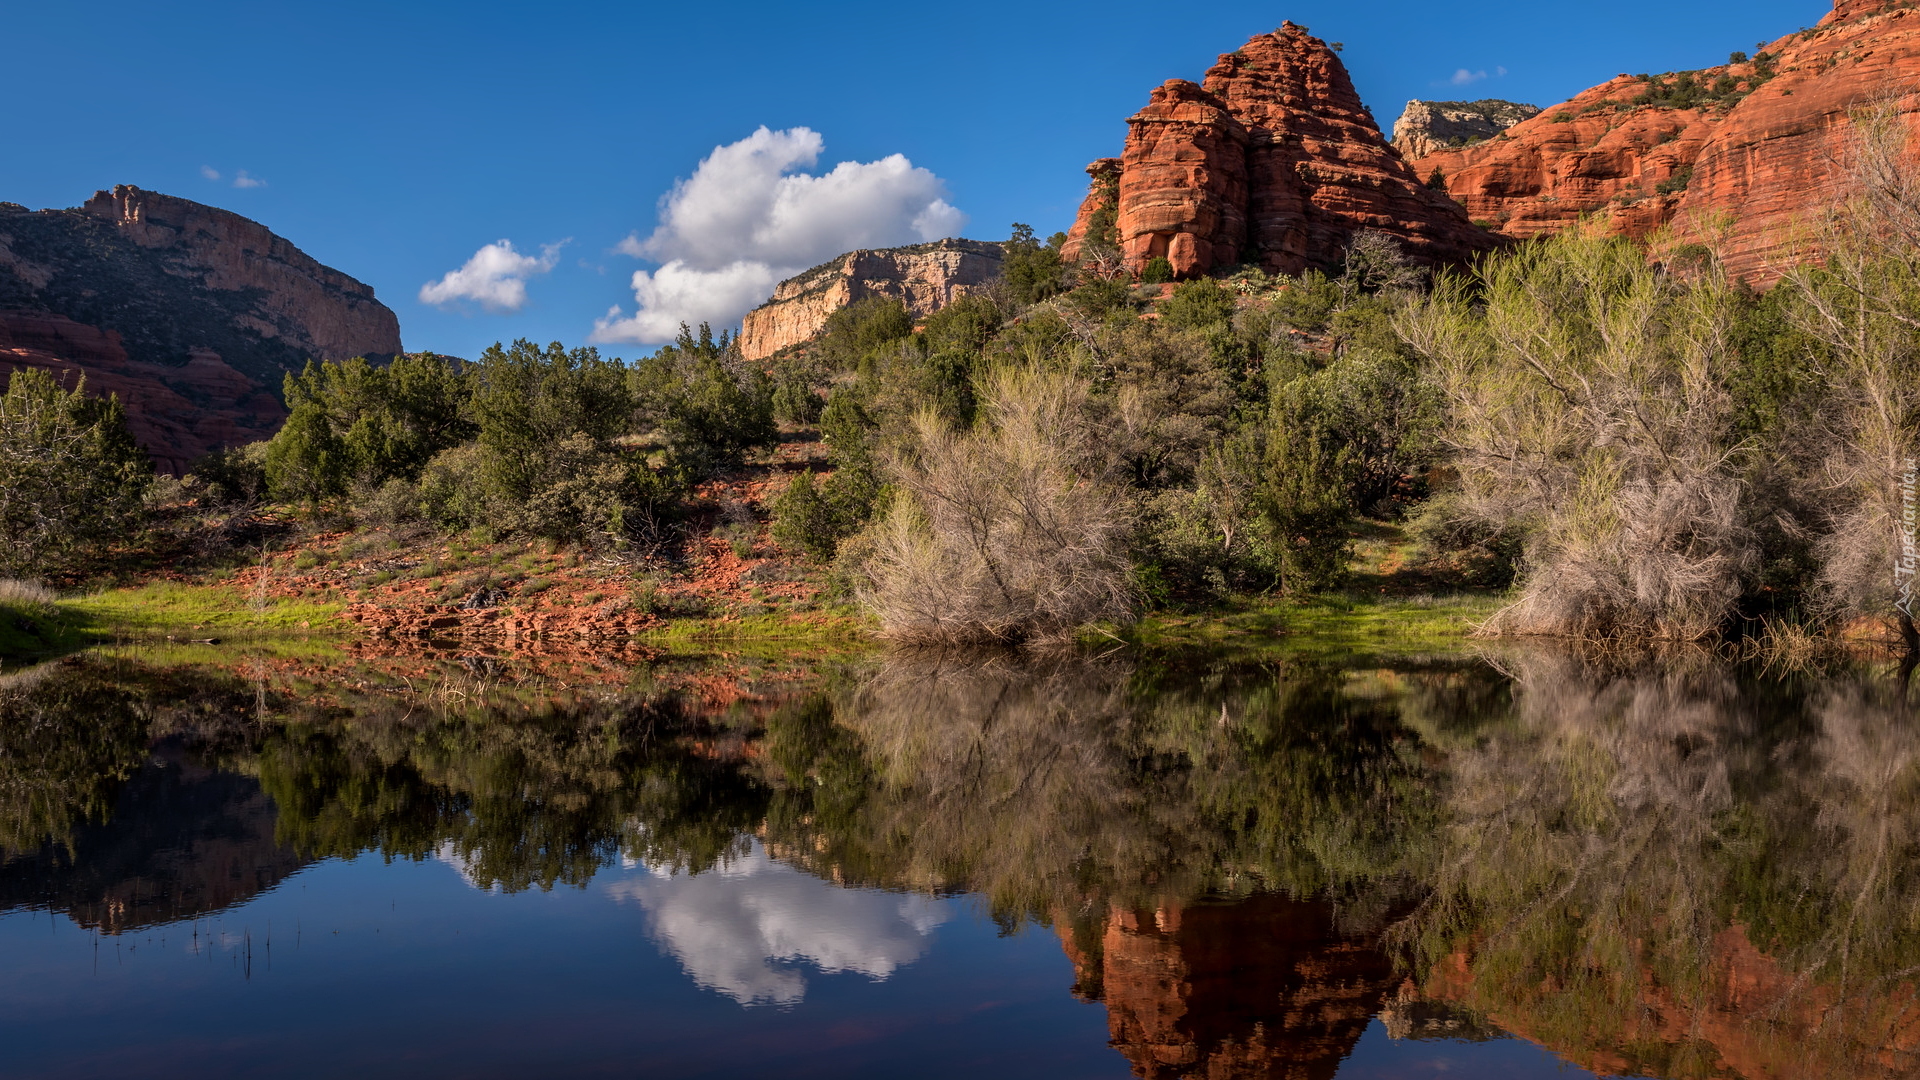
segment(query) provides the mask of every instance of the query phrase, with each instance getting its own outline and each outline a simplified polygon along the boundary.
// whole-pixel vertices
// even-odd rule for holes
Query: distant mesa
[[[89,391],[120,395],[134,435],[164,469],[177,472],[206,451],[271,436],[286,415],[278,394],[284,373],[299,370],[309,359],[388,358],[402,351],[397,317],[360,281],[323,265],[255,221],[202,204],[123,185],[98,193],[80,208],[33,211],[14,203],[0,203],[0,379],[18,365],[86,375]]]
[[[1696,239],[1714,235],[1730,271],[1755,284],[1766,285],[1809,252],[1795,246],[1806,215],[1833,201],[1847,150],[1850,111],[1883,99],[1909,117],[1920,108],[1920,10],[1886,0],[1841,0],[1816,26],[1731,57],[1729,63],[1693,71],[1635,75],[1623,74],[1472,145],[1435,147],[1411,162],[1422,178],[1439,170],[1448,193],[1466,207],[1468,215],[1507,237],[1524,238],[1557,232],[1588,216],[1625,235],[1644,236],[1667,224]]]
[[[981,289],[1000,274],[1003,253],[999,243],[957,239],[946,239],[906,247],[852,251],[781,282],[765,304],[746,314],[739,344],[743,358],[752,361],[764,359],[784,348],[807,341],[823,330],[831,313],[869,296],[901,300],[915,317],[928,315],[960,296]]]
[[[1286,273],[1337,266],[1352,235],[1364,229],[1380,229],[1401,239],[1412,257],[1424,263],[1458,262],[1495,246],[1498,240],[1475,227],[1459,204],[1425,187],[1412,168],[1388,144],[1332,48],[1290,22],[1220,57],[1199,84],[1173,78],[1154,90],[1146,107],[1130,118],[1123,153],[1088,166],[1092,182],[1064,249],[1069,258],[1081,257],[1091,244],[1117,246],[1126,269],[1137,273],[1155,258],[1167,258],[1176,277],[1189,278],[1244,263]]]
[[[1537,106],[1496,99],[1473,101],[1410,101],[1394,126],[1393,146],[1408,160],[1416,159],[1441,150],[1462,147],[1490,138],[1521,122],[1539,114],[1542,110]]]

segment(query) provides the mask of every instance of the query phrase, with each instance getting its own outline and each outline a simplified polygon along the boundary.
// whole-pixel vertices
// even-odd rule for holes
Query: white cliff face
[[[916,318],[931,314],[958,297],[982,288],[1001,273],[1001,253],[999,244],[951,239],[909,247],[851,252],[780,283],[769,301],[746,315],[739,344],[745,360],[761,360],[783,348],[809,340],[820,332],[833,312],[873,295],[901,300]]]
[[[949,919],[948,901],[918,895],[841,887],[771,859],[756,842],[749,854],[697,875],[658,867],[606,887],[613,899],[637,903],[647,914],[651,935],[697,984],[747,1005],[793,1005],[802,1000],[807,988],[802,964],[824,973],[857,972],[879,982],[926,953],[933,929]]]
[[[1472,102],[1410,101],[1393,128],[1393,144],[1407,161],[1412,161],[1439,150],[1489,138],[1541,112],[1537,106],[1493,99]]]

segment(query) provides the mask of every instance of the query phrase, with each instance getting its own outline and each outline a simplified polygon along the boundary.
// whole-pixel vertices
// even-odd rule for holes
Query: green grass
[[[60,608],[77,616],[92,632],[103,634],[163,635],[189,631],[208,631],[204,636],[269,635],[338,632],[350,628],[340,617],[344,605],[300,599],[272,599],[256,609],[244,591],[228,586],[157,582],[135,587],[111,589],[60,602]]]
[[[767,613],[726,620],[707,618],[669,619],[662,628],[640,632],[636,639],[645,643],[664,646],[681,643],[753,642],[757,643],[852,644],[873,642],[871,623],[858,617],[812,615],[803,618],[777,613]]]
[[[57,604],[51,611],[40,605],[16,605],[0,601],[0,662],[44,656],[78,649],[88,643],[90,637],[83,622],[72,613]]]

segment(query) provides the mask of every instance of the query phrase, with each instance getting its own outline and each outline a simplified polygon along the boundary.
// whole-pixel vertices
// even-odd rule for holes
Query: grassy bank
[[[1319,595],[1300,599],[1244,598],[1207,611],[1150,613],[1132,627],[1101,630],[1094,639],[1117,640],[1149,648],[1214,646],[1243,648],[1268,643],[1342,651],[1445,651],[1462,647],[1476,626],[1500,606],[1502,598],[1493,592],[1397,597],[1355,593]]]
[[[35,604],[0,598],[0,660],[18,660],[53,655],[104,642],[128,640],[261,639],[351,634],[355,628],[341,616],[345,606],[335,602],[280,599],[260,604],[238,589],[220,584],[193,584],[164,581],[104,590]]]

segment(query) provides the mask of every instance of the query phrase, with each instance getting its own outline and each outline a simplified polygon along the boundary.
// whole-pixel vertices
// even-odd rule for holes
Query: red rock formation
[[[216,449],[271,437],[287,414],[278,398],[209,351],[196,352],[186,364],[177,366],[130,361],[117,334],[56,316],[0,313],[0,387],[15,366],[51,371],[66,386],[83,377],[89,394],[117,396],[126,410],[131,435],[153,456],[159,469],[181,475],[195,458]]]
[[[81,213],[116,226],[118,233],[143,248],[160,249],[172,257],[177,268],[192,271],[206,289],[225,291],[257,290],[259,298],[248,322],[261,337],[282,339],[307,356],[320,359],[345,359],[357,356],[391,356],[402,351],[396,314],[375,299],[373,288],[322,264],[260,224],[229,211],[120,184],[110,191],[99,191],[79,209]]]
[[[1724,100],[1685,110],[1632,104],[1650,85],[1624,74],[1476,146],[1432,154],[1413,163],[1423,175],[1438,167],[1445,175],[1449,193],[1466,205],[1471,216],[1510,236],[1523,237],[1556,231],[1593,214],[1618,231],[1638,236],[1671,222],[1691,236],[1717,234],[1731,270],[1753,282],[1769,282],[1804,253],[1795,242],[1805,215],[1830,203],[1841,189],[1850,110],[1878,97],[1890,98],[1905,114],[1920,111],[1920,12],[1880,0],[1839,0],[1831,13],[1809,32],[1788,35],[1765,47],[1767,59],[1692,72],[1695,82],[1710,85],[1725,76],[1735,88]]]
[[[1246,260],[1283,273],[1337,265],[1343,248],[1354,232],[1371,227],[1399,236],[1416,258],[1429,262],[1460,260],[1497,242],[1473,226],[1457,204],[1422,185],[1411,168],[1391,149],[1360,100],[1339,57],[1303,28],[1287,23],[1271,34],[1256,36],[1240,49],[1221,56],[1200,87],[1176,79],[1155,90],[1148,107],[1133,117],[1120,167],[1116,226],[1129,269],[1137,271],[1152,257],[1164,254],[1183,277]],[[1105,160],[1088,168],[1097,181],[1070,234],[1066,253],[1071,259],[1082,252],[1090,219],[1101,207]]]
[[[1154,257],[1167,257],[1178,277],[1189,277],[1220,265],[1238,264],[1247,233],[1248,180],[1246,155],[1249,134],[1219,99],[1189,81],[1173,79],[1153,91],[1148,106],[1129,120],[1130,130],[1119,171],[1117,224],[1121,248],[1129,266],[1138,268]]]
[[[176,472],[207,450],[270,436],[286,413],[275,396],[284,374],[314,359],[391,356],[401,350],[397,319],[364,284],[317,262],[263,226],[227,211],[122,185],[97,194],[80,209],[35,211],[0,203],[0,385],[16,365],[86,373],[90,391],[120,395],[135,436],[163,467]]]

